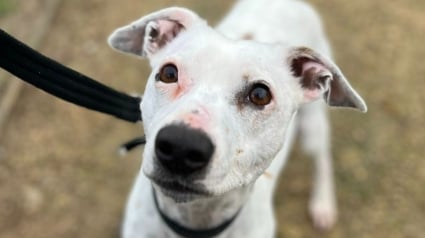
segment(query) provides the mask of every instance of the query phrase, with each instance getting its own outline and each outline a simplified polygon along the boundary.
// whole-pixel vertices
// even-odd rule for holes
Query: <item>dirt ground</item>
[[[425,1],[417,0],[359,0],[355,1],[311,0],[323,17],[338,65],[368,103],[369,112],[365,114],[342,110],[332,110],[333,146],[339,213],[339,222],[330,232],[319,232],[312,228],[307,213],[307,205],[311,182],[312,163],[296,149],[281,179],[275,199],[279,237],[356,237],[419,238],[425,235],[425,161],[423,157],[425,150],[424,118],[425,86],[424,48],[425,30]],[[0,238],[33,238],[118,237],[123,208],[134,177],[140,166],[141,148],[122,159],[114,151],[120,143],[142,133],[141,127],[124,122],[65,103],[26,85],[0,137]],[[190,7],[214,25],[233,3],[225,0],[214,1],[132,0],[75,0],[62,3],[40,51],[49,56],[104,83],[126,92],[142,92],[148,72],[147,62],[120,55],[107,48],[106,38],[113,29],[147,13],[165,6],[178,5]],[[19,4],[30,4],[36,0],[17,0],[18,6],[11,14],[19,14]],[[20,29],[12,25],[6,29],[12,33]]]

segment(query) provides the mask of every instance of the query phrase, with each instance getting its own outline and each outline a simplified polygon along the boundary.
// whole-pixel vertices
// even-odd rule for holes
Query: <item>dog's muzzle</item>
[[[207,135],[207,134],[200,130],[191,128],[183,124],[176,125],[169,125],[161,129],[158,133],[155,142],[155,155],[160,164],[170,172],[175,174],[186,175],[199,171],[206,167],[211,159],[214,152],[215,146]]]

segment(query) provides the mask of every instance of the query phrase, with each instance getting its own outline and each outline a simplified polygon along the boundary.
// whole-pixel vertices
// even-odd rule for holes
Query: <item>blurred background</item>
[[[331,110],[336,184],[339,209],[339,222],[330,232],[318,232],[312,226],[307,213],[307,207],[312,175],[312,162],[296,149],[282,176],[275,200],[278,223],[278,237],[424,237],[425,233],[425,133],[424,128],[425,76],[425,0],[360,0],[354,1],[310,0],[322,16],[334,53],[335,60],[352,84],[368,103],[369,112],[364,114],[343,110]],[[142,133],[141,127],[68,104],[25,84],[0,69],[0,238],[33,238],[118,237],[124,206],[134,178],[140,166],[142,148],[121,159],[115,152],[121,143]],[[226,0],[207,1],[185,0],[75,0],[71,1],[51,0],[0,0],[0,26],[7,31],[50,57],[121,91],[139,93],[143,91],[149,70],[147,62],[121,55],[108,48],[106,38],[114,29],[162,7],[177,5],[189,7],[205,18],[214,26],[234,2]]]

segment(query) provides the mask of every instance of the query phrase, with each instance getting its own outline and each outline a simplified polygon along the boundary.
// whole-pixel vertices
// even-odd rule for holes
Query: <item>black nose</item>
[[[200,130],[190,128],[184,125],[170,125],[163,128],[158,132],[155,143],[155,154],[160,163],[171,172],[177,174],[182,174],[186,175],[194,172],[206,167],[210,160],[214,151],[214,146],[212,142],[206,134]]]

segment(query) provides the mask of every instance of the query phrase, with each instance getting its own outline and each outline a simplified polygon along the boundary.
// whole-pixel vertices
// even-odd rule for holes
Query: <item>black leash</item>
[[[96,111],[111,115],[129,122],[137,122],[142,120],[140,106],[141,98],[131,96],[115,90],[69,68],[39,53],[0,29],[0,67],[21,79],[48,93],[71,103]]]
[[[155,206],[160,216],[164,222],[172,231],[180,236],[187,238],[210,238],[214,237],[218,235],[224,231],[232,224],[239,214],[241,209],[238,210],[235,215],[230,218],[219,225],[215,227],[207,229],[192,229],[181,225],[177,222],[168,217],[167,215],[162,212],[159,206],[156,193],[153,187],[152,187]]]
[[[122,144],[119,149],[119,154],[123,156],[127,154],[130,151],[139,146],[146,144],[146,140],[145,136],[141,137],[137,137]]]

